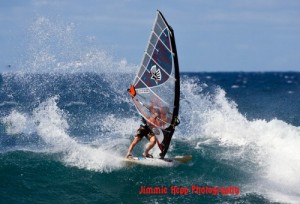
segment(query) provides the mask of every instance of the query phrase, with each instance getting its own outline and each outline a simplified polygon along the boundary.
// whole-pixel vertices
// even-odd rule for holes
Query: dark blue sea
[[[167,157],[173,157],[177,155],[193,155],[191,163],[163,166],[159,164],[150,166],[140,165],[129,165],[122,160],[139,125],[139,117],[126,90],[133,79],[136,69],[125,73],[119,68],[112,71],[96,72],[51,72],[47,73],[37,72],[21,72],[1,73],[0,81],[0,203],[113,203],[117,204],[152,203],[244,203],[300,203],[300,73],[288,72],[246,73],[242,72],[228,73],[181,73],[180,124],[176,130]],[[225,188],[233,187],[240,190],[238,194],[232,192],[213,194],[206,191],[199,193],[192,192],[192,185],[207,188]],[[143,187],[167,187],[167,194],[140,194],[139,190]],[[147,142],[145,138],[134,150],[134,155],[140,156]],[[174,187],[189,189],[187,194],[173,194],[170,189]],[[154,156],[158,155],[159,151],[156,146],[153,151]]]

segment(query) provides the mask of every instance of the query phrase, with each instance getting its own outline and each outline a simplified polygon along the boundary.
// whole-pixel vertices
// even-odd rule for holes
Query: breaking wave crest
[[[239,112],[237,104],[226,97],[226,92],[220,88],[215,88],[209,92],[207,85],[201,83],[192,79],[187,79],[183,81],[181,88],[184,94],[181,110],[182,110],[181,117],[185,124],[179,128],[181,137],[190,140],[196,150],[204,150],[206,146],[217,146],[217,150],[214,154],[214,159],[224,162],[233,166],[238,165],[243,171],[248,172],[252,175],[251,182],[248,187],[252,192],[255,188],[258,193],[263,193],[275,201],[294,202],[300,199],[299,195],[300,179],[299,173],[300,169],[300,127],[297,127],[275,118],[269,121],[258,119],[250,120]]]
[[[102,145],[97,146],[93,146],[86,144],[82,144],[73,137],[69,135],[68,128],[69,130],[69,125],[67,121],[67,116],[57,105],[58,97],[53,97],[42,103],[35,109],[34,108],[32,115],[26,116],[21,113],[14,111],[6,117],[2,119],[5,124],[8,135],[19,134],[30,127],[28,126],[34,124],[31,128],[31,132],[34,132],[43,140],[44,144],[37,149],[30,149],[30,151],[42,151],[53,154],[60,154],[63,162],[67,165],[75,166],[81,168],[102,172],[108,172],[122,167],[121,157],[119,152],[111,149],[111,150],[105,148],[105,140],[102,141]]]

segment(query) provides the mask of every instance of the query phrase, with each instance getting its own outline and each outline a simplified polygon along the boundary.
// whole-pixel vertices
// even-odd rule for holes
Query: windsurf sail
[[[157,11],[156,18],[142,60],[141,64],[131,86],[128,90],[137,109],[140,115],[147,120],[156,136],[158,145],[161,151],[160,155],[163,159],[168,150],[170,142],[176,127],[179,123],[178,116],[179,107],[180,89],[179,67],[174,32],[171,26],[167,22],[160,11]]]

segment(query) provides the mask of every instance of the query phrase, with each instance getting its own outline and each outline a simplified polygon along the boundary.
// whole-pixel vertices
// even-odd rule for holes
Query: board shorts
[[[136,135],[134,136],[137,137],[141,139],[144,137],[146,137],[149,141],[151,137],[155,136],[155,135],[151,129],[147,127],[140,126],[139,130],[138,128]]]

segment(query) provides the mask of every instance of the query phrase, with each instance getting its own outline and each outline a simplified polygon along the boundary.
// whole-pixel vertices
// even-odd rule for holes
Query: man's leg
[[[132,151],[135,146],[135,145],[142,139],[136,136],[135,137],[128,149],[128,152],[126,156],[127,157],[131,155],[132,155]]]
[[[147,157],[146,156],[150,153],[149,152],[154,146],[156,142],[156,140],[155,136],[152,136],[149,140],[149,141],[148,145],[143,154],[143,156]]]

